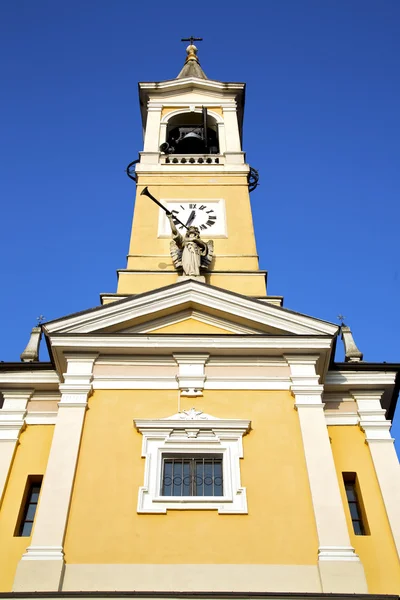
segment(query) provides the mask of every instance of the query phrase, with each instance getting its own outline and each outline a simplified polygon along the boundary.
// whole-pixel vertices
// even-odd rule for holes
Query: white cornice
[[[116,334],[109,334],[51,335],[51,342],[54,354],[54,358],[60,372],[64,372],[65,364],[64,352],[72,350],[76,352],[86,352],[95,351],[104,355],[118,355],[118,361],[123,354],[128,354],[131,361],[135,354],[142,355],[146,353],[147,357],[180,352],[206,352],[214,356],[222,354],[242,357],[246,355],[252,355],[272,357],[278,357],[288,350],[293,354],[306,352],[317,353],[324,356],[323,364],[330,351],[332,339],[328,337],[310,336],[311,337],[257,335],[243,336],[229,334],[225,335],[145,335]]]
[[[130,389],[177,389],[180,387],[176,378],[171,376],[167,377],[109,376],[95,376],[93,383],[93,390],[105,389],[109,390]],[[250,377],[224,378],[207,377],[203,385],[196,385],[197,388],[203,388],[209,390],[262,390],[269,391],[273,390],[280,391],[290,389],[290,381],[279,378],[274,378]]]
[[[338,329],[336,325],[317,320],[308,316],[291,312],[270,304],[261,303],[221,289],[188,280],[185,284],[179,283],[147,294],[143,294],[118,303],[107,304],[91,311],[68,317],[49,323],[44,326],[46,333],[88,333],[106,329],[148,315],[150,320],[156,318],[157,313],[164,310],[181,310],[191,306],[199,310],[203,307],[227,314],[241,318],[258,325],[263,325],[287,333],[302,335],[327,335],[334,336]]]
[[[333,386],[356,387],[362,385],[369,385],[367,386],[375,385],[379,386],[386,385],[393,385],[395,381],[396,372],[368,371],[329,371],[326,376],[325,381],[325,386]]]
[[[250,429],[251,424],[251,420],[231,419],[221,419],[207,415],[192,419],[185,418],[180,416],[186,411],[181,411],[183,412],[168,418],[158,419],[135,419],[134,423],[137,430],[142,433],[146,431],[156,431],[168,433],[176,429],[194,430],[203,429],[211,429],[219,433],[224,430],[233,431],[239,431],[243,434],[247,433]]]
[[[162,95],[163,92],[170,91],[175,92],[179,90],[196,90],[200,89],[205,90],[209,90],[214,92],[220,92],[222,96],[226,96],[227,91],[229,95],[233,92],[243,92],[245,85],[244,83],[225,83],[213,80],[192,77],[188,78],[176,79],[159,82],[139,82],[139,88],[140,92],[144,92]]]
[[[11,386],[22,386],[27,385],[35,387],[40,387],[47,386],[45,387],[53,386],[57,389],[59,382],[59,378],[56,371],[28,371],[24,369],[23,371],[4,371],[0,372],[0,386],[4,385]]]
[[[74,348],[78,351],[96,349],[103,353],[111,350],[116,353],[135,349],[139,352],[146,348],[147,353],[167,351],[176,351],[181,349],[194,351],[199,350],[227,350],[243,352],[262,351],[272,351],[272,354],[289,349],[294,352],[307,350],[314,351],[329,350],[331,341],[330,337],[324,337],[268,336],[237,337],[231,334],[214,336],[210,335],[205,336],[195,335],[132,335],[120,335],[116,334],[78,335],[53,335],[51,339],[53,348]]]

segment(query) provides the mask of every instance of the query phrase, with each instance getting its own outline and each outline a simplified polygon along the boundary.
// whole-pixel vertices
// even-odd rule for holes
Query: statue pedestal
[[[178,282],[188,280],[193,280],[198,281],[203,283],[207,282],[205,280],[205,276],[199,275],[200,276],[188,275],[183,274],[178,276]]]

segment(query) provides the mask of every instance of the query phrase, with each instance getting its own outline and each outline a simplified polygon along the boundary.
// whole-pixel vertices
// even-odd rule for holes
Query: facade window
[[[24,495],[24,500],[22,504],[22,511],[18,523],[16,536],[29,537],[31,534],[38,503],[41,486],[41,479],[35,478],[35,482],[30,478],[28,478],[26,493]]]
[[[162,490],[161,492],[162,496],[185,496],[210,497],[223,496],[223,480],[222,457],[209,455],[201,456],[172,456],[164,455],[163,460]]]
[[[138,491],[138,513],[165,513],[169,510],[215,510],[222,514],[247,514],[247,503],[246,488],[241,485],[240,462],[243,457],[243,446],[242,439],[250,430],[251,424],[249,420],[235,419],[220,419],[193,408],[168,417],[159,419],[138,419],[134,421],[137,430],[143,436],[142,445],[142,455],[145,460],[144,480]]]
[[[367,529],[367,524],[360,500],[361,500],[361,496],[357,481],[356,473],[343,473],[343,477],[347,499],[348,503],[353,526],[354,532],[357,535],[366,535],[369,533]]]

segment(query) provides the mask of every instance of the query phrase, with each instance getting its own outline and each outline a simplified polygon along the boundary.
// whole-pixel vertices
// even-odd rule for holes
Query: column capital
[[[2,390],[2,394],[4,399],[3,407],[0,411],[0,441],[8,441],[17,442],[20,434],[25,424],[25,420],[27,405],[34,392],[34,389],[13,389],[11,390]]]
[[[358,413],[360,420],[360,428],[364,431],[367,445],[373,442],[388,442],[393,443],[394,439],[390,436],[391,421],[386,419],[386,412],[381,405],[381,398],[383,394],[383,390],[356,390],[350,392],[357,404]]]
[[[305,365],[316,364],[319,358],[319,355],[313,355],[305,354],[307,355],[295,354],[284,354],[284,358],[289,365],[289,366],[294,365]]]
[[[86,405],[87,399],[92,390],[93,371],[93,367],[98,354],[72,354],[66,353],[65,357],[67,361],[67,371],[63,375],[64,379],[64,383],[59,384],[59,388],[62,394],[61,400],[58,406],[79,406]]]
[[[382,396],[385,390],[350,390],[350,394],[354,399],[357,403],[360,402],[367,401],[369,402],[376,401],[380,402]]]
[[[316,364],[318,359],[318,355],[283,355],[290,369],[290,378],[292,382],[292,387],[298,389],[298,393],[308,393],[305,388],[313,390],[310,393],[322,393],[323,389],[323,386],[319,386],[319,377],[316,371]],[[297,393],[294,390],[293,388],[293,393]],[[302,392],[302,387],[305,390]]]

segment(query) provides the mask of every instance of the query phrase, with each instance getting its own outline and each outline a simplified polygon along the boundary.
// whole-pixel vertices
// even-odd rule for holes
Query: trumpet
[[[140,195],[144,195],[148,197],[154,202],[169,216],[172,214],[165,206],[150,193],[147,186],[142,190]],[[187,229],[189,228],[176,217],[174,215],[174,221],[178,222],[180,224]]]

